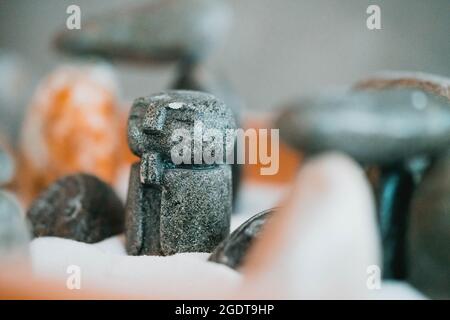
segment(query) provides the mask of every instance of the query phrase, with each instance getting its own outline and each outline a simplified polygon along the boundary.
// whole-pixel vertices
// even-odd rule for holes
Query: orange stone
[[[279,143],[279,159],[278,157],[279,165],[278,172],[274,175],[261,175],[261,168],[266,167],[265,165],[261,163],[259,158],[257,164],[244,164],[243,176],[244,180],[261,184],[283,185],[292,183],[296,178],[302,163],[303,156],[291,148],[280,140]],[[256,118],[252,118],[245,121],[245,128],[247,129],[252,128],[257,130],[264,129],[268,132],[272,129],[274,129],[272,125],[272,119]],[[271,144],[271,136],[269,135],[267,141],[269,147]],[[246,153],[250,152],[248,146],[246,146]],[[271,153],[270,146],[267,151]]]
[[[31,101],[22,131],[21,142],[22,160],[21,158],[20,188],[25,200],[30,200],[57,179],[65,175],[81,172],[95,175],[109,183],[114,183],[125,156],[123,150],[123,130],[117,94],[117,84],[114,74],[110,68],[104,65],[69,65],[58,68],[43,80],[38,87]]]

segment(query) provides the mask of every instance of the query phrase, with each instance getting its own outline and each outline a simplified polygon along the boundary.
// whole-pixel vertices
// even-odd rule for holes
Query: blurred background
[[[207,63],[210,69],[226,74],[248,109],[254,111],[271,110],[292,97],[350,84],[369,73],[381,69],[402,69],[422,71],[450,76],[450,0],[402,0],[388,1],[348,0],[344,1],[330,0],[229,0],[234,10],[234,22],[225,42],[209,56]],[[51,49],[50,42],[55,33],[65,27],[67,5],[79,4],[82,14],[81,20],[113,9],[153,1],[149,0],[68,0],[0,0],[0,50],[18,54],[24,61],[23,67],[38,79],[59,64],[69,59]],[[118,64],[118,71],[123,97],[127,100],[163,89],[173,78],[173,66],[161,67],[140,67]],[[378,4],[381,8],[382,30],[368,30],[366,26],[366,10],[369,4]]]

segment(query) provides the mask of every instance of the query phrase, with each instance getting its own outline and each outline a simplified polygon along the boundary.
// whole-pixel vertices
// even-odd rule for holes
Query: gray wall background
[[[386,0],[382,1],[348,0],[229,0],[234,8],[234,25],[225,43],[213,53],[207,63],[210,68],[225,73],[250,110],[270,110],[292,97],[347,85],[371,72],[381,69],[404,69],[430,72],[450,76],[450,0]],[[21,54],[35,76],[40,77],[68,59],[54,52],[48,44],[55,31],[65,26],[66,9],[69,4],[78,4],[82,11],[82,19],[111,9],[146,1],[92,0],[0,0],[0,49],[6,49]],[[174,67],[146,68],[120,65],[118,69],[124,97],[129,99],[163,89],[172,79]],[[371,31],[366,28],[366,9],[369,4],[379,4],[382,11],[382,31]]]

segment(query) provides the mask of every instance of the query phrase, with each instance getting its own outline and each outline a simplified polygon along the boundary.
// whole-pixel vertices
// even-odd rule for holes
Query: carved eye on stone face
[[[143,124],[143,129],[146,133],[150,133],[153,134],[158,133],[162,131],[165,123],[166,117],[166,111],[165,107],[160,107],[152,105],[151,104],[144,115]]]

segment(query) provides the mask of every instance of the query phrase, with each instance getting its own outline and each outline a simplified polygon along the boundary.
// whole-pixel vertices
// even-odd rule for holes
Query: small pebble
[[[121,202],[110,186],[94,176],[83,174],[77,174],[62,178],[53,184],[34,201],[27,215],[31,225],[34,237],[52,236],[65,238],[88,243],[95,243],[124,231],[124,208]]]
[[[266,225],[248,253],[247,259],[241,269],[247,278],[249,285],[254,285],[256,297],[265,299],[366,299],[373,291],[370,285],[369,271],[380,268],[379,240],[372,194],[366,178],[359,165],[347,156],[334,153],[328,153],[310,159],[302,167],[288,197]]]
[[[231,11],[226,1],[218,0],[185,0],[181,1],[159,0],[147,5],[128,10],[122,10],[98,16],[84,22],[82,29],[76,32],[64,31],[57,36],[56,45],[60,50],[77,55],[95,55],[115,59],[120,59],[132,62],[140,61],[151,62],[168,62],[183,59],[191,59],[196,60],[202,57],[222,39],[230,25],[231,17]]]
[[[28,254],[28,246],[30,239],[29,231],[23,218],[21,208],[17,201],[13,195],[3,191],[0,191],[0,262],[9,261],[13,258],[25,258]]]
[[[229,266],[230,268],[237,269],[243,264],[248,251],[254,240],[259,236],[260,232],[268,219],[269,219],[275,210],[276,209],[271,209],[257,214],[245,222],[229,235],[225,240],[221,242],[210,256],[209,261],[220,263]]]
[[[443,299],[450,299],[450,154],[448,153],[435,162],[425,176],[423,181],[419,185],[412,200],[407,247],[409,274],[408,278],[411,284],[432,298]]]

